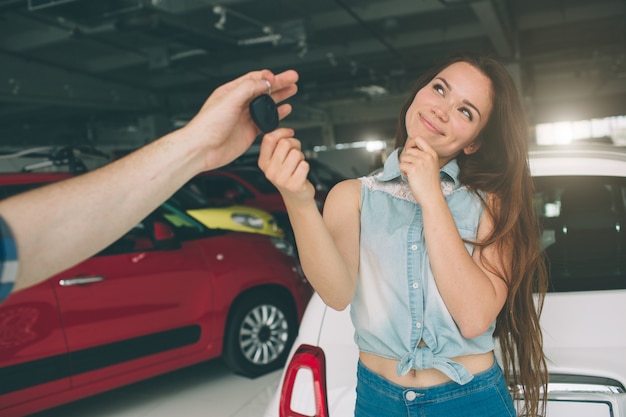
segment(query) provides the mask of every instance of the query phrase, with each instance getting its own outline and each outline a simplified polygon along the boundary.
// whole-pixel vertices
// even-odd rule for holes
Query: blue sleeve
[[[0,217],[0,303],[9,295],[12,290],[17,275],[18,261],[16,245],[9,227],[2,217]]]

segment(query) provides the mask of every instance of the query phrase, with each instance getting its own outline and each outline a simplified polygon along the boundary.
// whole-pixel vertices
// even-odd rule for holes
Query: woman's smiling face
[[[417,93],[406,114],[406,126],[408,138],[405,146],[414,146],[411,139],[418,137],[427,140],[439,155],[441,167],[463,150],[467,154],[475,152],[481,144],[473,142],[487,123],[492,109],[492,82],[480,70],[465,62],[456,62],[442,70],[434,79]]]

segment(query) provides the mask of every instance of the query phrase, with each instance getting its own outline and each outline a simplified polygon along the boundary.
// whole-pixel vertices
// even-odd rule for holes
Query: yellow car
[[[168,201],[168,203],[185,212],[190,216],[207,227],[214,229],[231,230],[235,231],[262,234],[274,237],[284,237],[284,233],[282,229],[278,227],[276,220],[270,213],[253,207],[238,205],[223,205],[210,202],[193,190],[192,186],[187,185],[174,194]]]
[[[247,206],[234,205],[230,206],[185,210],[189,215],[203,224],[210,228],[222,229],[263,234],[276,237],[284,237],[284,233],[277,225],[276,221],[272,215],[268,212]]]

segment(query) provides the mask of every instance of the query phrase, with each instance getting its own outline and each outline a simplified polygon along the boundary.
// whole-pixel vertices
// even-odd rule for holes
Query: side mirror
[[[180,244],[176,238],[175,232],[172,227],[168,224],[164,222],[160,221],[156,221],[153,225],[153,238],[157,247],[158,248],[164,250],[171,250],[179,248]]]

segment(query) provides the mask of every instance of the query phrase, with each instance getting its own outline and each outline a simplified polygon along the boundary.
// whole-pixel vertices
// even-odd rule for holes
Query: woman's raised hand
[[[407,178],[412,192],[416,200],[421,204],[425,201],[425,196],[432,196],[434,192],[441,194],[439,171],[439,159],[437,154],[431,146],[424,140],[420,138],[409,138],[399,158],[399,168],[403,175]]]
[[[309,166],[301,149],[301,142],[294,137],[294,130],[287,128],[280,128],[265,135],[262,141],[258,164],[269,180],[276,186],[286,202],[291,201],[305,201],[313,199],[315,191],[313,186],[308,180]]]

